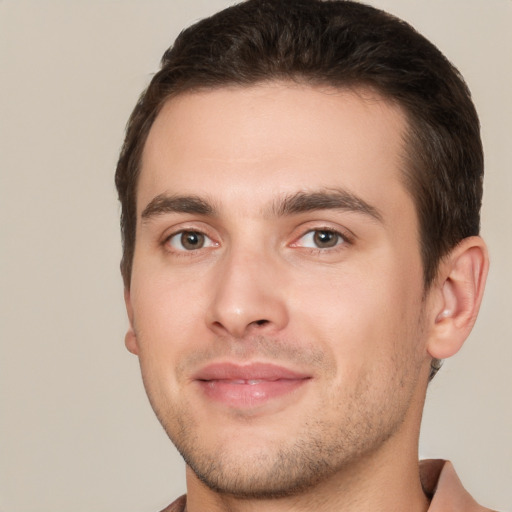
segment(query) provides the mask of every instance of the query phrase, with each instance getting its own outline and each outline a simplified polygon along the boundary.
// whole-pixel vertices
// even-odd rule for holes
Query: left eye
[[[207,236],[203,233],[196,231],[181,231],[171,236],[166,242],[174,249],[180,251],[190,251],[215,246],[215,243]]]
[[[302,247],[322,249],[326,249],[335,247],[345,242],[345,240],[341,234],[332,230],[327,230],[312,230],[308,232],[300,238],[297,244]]]

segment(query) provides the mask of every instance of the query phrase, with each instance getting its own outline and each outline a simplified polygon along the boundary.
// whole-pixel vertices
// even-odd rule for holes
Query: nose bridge
[[[240,339],[250,331],[275,331],[283,328],[287,322],[287,313],[285,301],[278,283],[280,273],[278,257],[270,251],[265,249],[263,245],[252,240],[245,243],[232,244],[226,252],[216,269],[217,273],[207,320],[211,328]]]

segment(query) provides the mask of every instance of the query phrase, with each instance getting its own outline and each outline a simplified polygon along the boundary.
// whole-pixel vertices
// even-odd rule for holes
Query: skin
[[[487,268],[485,247],[479,238],[468,239],[441,266],[438,280],[425,295],[414,204],[401,179],[405,118],[401,110],[370,91],[337,90],[284,83],[183,94],[167,102],[152,127],[144,151],[137,197],[136,244],[130,288],[125,294],[131,326],[125,341],[129,350],[139,356],[145,387],[157,416],[187,462],[188,512],[232,510],[426,511],[429,505],[420,485],[417,456],[418,435],[431,357],[446,357],[457,351],[474,323]],[[211,400],[194,378],[201,368],[215,362],[276,364],[308,376],[307,381],[292,392],[246,407]],[[200,244],[183,246],[182,231],[198,233]],[[307,210],[295,198],[306,197]]]

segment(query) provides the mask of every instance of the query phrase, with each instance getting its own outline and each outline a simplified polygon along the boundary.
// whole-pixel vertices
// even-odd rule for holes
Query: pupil
[[[337,243],[338,239],[338,235],[336,233],[329,231],[317,231],[314,236],[314,240],[316,245],[322,247],[334,247]]]
[[[201,233],[193,232],[184,232],[181,236],[181,242],[184,248],[190,250],[197,249],[202,247],[204,243],[204,237]]]

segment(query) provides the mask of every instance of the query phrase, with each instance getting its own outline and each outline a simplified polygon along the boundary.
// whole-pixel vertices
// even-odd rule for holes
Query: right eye
[[[216,243],[203,233],[196,231],[181,231],[169,237],[166,242],[176,251],[191,251],[209,247],[213,247],[217,245]]]

